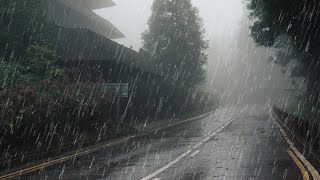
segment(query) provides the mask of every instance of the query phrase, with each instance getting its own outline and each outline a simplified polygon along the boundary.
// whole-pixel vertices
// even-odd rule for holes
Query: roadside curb
[[[308,121],[295,116],[295,115],[289,113],[284,111],[281,109],[275,106],[272,107],[272,111],[278,118],[278,119],[282,121],[291,132],[298,136],[304,141],[306,146],[310,149],[315,150],[313,149],[318,150],[320,146],[319,127],[320,126],[314,123],[313,124]]]
[[[279,128],[283,136],[286,140],[289,145],[288,153],[299,168],[302,174],[304,180],[308,180],[310,179],[308,173],[309,172],[312,177],[312,179],[316,180],[320,179],[320,176],[317,169],[313,166],[316,165],[319,167],[319,159],[316,154],[312,152],[312,149],[308,148],[306,145],[305,141],[300,139],[299,135],[297,136],[294,131],[293,132],[291,127],[300,119],[294,119],[295,117],[288,113],[283,111],[275,106],[273,106],[270,110],[271,117],[275,119],[275,123]],[[283,128],[285,128],[287,132],[291,133],[291,138],[289,138],[289,137]],[[309,149],[310,152],[306,154],[306,149]],[[299,144],[303,146],[300,146],[300,150],[297,148]],[[292,126],[288,127],[288,124]],[[305,171],[307,167],[308,171]]]
[[[63,162],[74,159],[78,157],[92,153],[102,149],[107,148],[113,147],[117,145],[123,144],[129,141],[137,138],[146,136],[154,133],[155,134],[160,131],[174,127],[188,122],[196,121],[208,116],[214,112],[215,111],[213,111],[203,114],[190,118],[179,121],[173,124],[171,124],[152,130],[150,130],[129,136],[101,143],[88,147],[73,151],[66,153],[62,155],[51,158],[47,158],[46,160],[35,162],[31,164],[22,166],[15,168],[8,172],[2,172],[0,178],[0,180],[16,178],[17,177],[41,170],[47,167],[55,165],[60,163]]]

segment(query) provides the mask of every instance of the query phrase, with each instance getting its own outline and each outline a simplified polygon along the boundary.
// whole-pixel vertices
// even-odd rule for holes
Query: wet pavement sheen
[[[71,161],[47,168],[40,172],[27,176],[20,177],[20,179],[92,179],[96,180],[115,179],[141,179],[155,172],[168,164],[187,151],[192,149],[192,152],[174,164],[152,178],[189,180],[216,179],[286,179],[291,180],[298,179],[302,179],[301,173],[287,152],[289,146],[274,122],[269,113],[269,109],[262,106],[240,106],[238,107],[227,107],[218,109],[211,115],[199,120],[187,123],[167,129],[150,136],[136,139],[120,146],[102,150],[98,152],[77,158]],[[223,129],[208,139],[207,137],[232,119],[234,120]],[[191,148],[204,139],[208,140],[195,149]]]

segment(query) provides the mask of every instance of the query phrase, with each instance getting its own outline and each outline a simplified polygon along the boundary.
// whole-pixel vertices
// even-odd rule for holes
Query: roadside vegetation
[[[164,118],[173,118],[186,117],[210,111],[216,106],[217,99],[212,94],[198,91],[195,85],[205,81],[205,70],[206,56],[204,52],[208,44],[203,39],[203,30],[201,20],[198,16],[198,11],[186,0],[182,7],[175,3],[169,6],[171,11],[182,10],[183,14],[175,13],[173,21],[164,16],[170,12],[159,11],[164,19],[154,22],[150,21],[150,30],[144,34],[145,44],[139,55],[155,73],[164,72],[160,79],[150,79],[138,82],[139,87],[131,88],[130,97],[126,100],[120,102],[120,109],[121,120],[116,118],[115,92],[105,90],[105,83],[109,79],[101,79],[99,72],[90,72],[86,74],[76,67],[66,67],[55,46],[58,34],[62,27],[57,26],[46,18],[42,9],[46,1],[36,0],[25,1],[19,0],[0,0],[0,120],[0,139],[1,169],[9,169],[15,166],[84,147],[99,142],[113,139],[135,133],[134,125],[145,119],[158,120]],[[173,33],[167,33],[163,41],[156,48],[156,54],[151,54],[156,45],[154,39],[161,35],[156,33],[158,26],[165,27],[182,27],[182,29],[170,29]],[[156,12],[159,1],[156,1],[152,11]],[[188,30],[188,37],[182,37],[180,33],[186,34]],[[164,11],[163,4],[158,8]],[[172,47],[163,47],[172,43]],[[164,28],[161,32],[169,30]],[[186,23],[186,27],[180,24]],[[187,14],[191,15],[183,18]]]
[[[292,103],[291,103],[288,108],[288,112],[302,119],[309,121],[314,121],[320,123],[319,121],[320,115],[320,110],[316,108],[315,107],[314,105],[306,103],[307,102],[300,101],[296,101]]]
[[[272,0],[268,1],[254,0],[248,0],[248,8],[250,12],[250,16],[253,21],[251,28],[251,34],[257,45],[275,48],[277,53],[268,60],[288,68],[284,72],[295,78],[302,78],[305,86],[304,96],[297,99],[297,102],[294,102],[289,109],[293,113],[304,118],[309,119],[319,118],[320,104],[320,68],[319,64],[320,56],[320,39],[319,32],[320,18],[318,18],[319,11],[314,9],[320,6],[319,1],[308,0],[304,1],[294,0],[284,0],[280,1]],[[300,94],[303,92],[296,92]]]
[[[145,55],[147,63],[152,65],[154,69],[157,69],[167,76],[171,77],[176,83],[182,83],[182,86],[191,86],[202,83],[206,78],[206,72],[204,67],[207,63],[207,56],[205,51],[208,47],[208,41],[204,40],[205,32],[202,20],[199,15],[199,10],[193,6],[190,0],[186,0],[182,1],[176,0],[171,1],[167,0],[155,0],[152,7],[152,14],[148,22],[149,28],[147,31],[142,34],[143,44],[143,48],[140,49]]]

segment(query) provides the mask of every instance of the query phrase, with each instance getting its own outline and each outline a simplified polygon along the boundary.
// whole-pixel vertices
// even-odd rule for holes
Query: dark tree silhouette
[[[208,42],[204,38],[204,30],[202,20],[199,16],[199,10],[192,5],[190,0],[155,0],[152,7],[152,14],[148,22],[149,28],[143,35],[142,38],[144,43],[143,48],[148,54],[148,58],[153,66],[155,65],[159,69],[176,80],[185,82],[189,85],[196,84],[205,80],[205,71],[203,66],[207,63],[207,56],[204,51],[208,48]]]
[[[320,84],[320,67],[319,62],[320,58],[320,19],[319,15],[320,11],[320,1],[308,0],[301,1],[299,0],[248,0],[248,8],[250,11],[250,16],[254,22],[251,28],[251,34],[257,45],[270,47],[275,45],[278,40],[283,41],[287,43],[282,43],[282,47],[289,45],[298,52],[298,56],[291,58],[290,56],[292,49],[290,48],[284,48],[286,51],[284,55],[287,59],[281,61],[282,65],[285,65],[293,61],[289,60],[298,59],[298,63],[293,71],[292,75],[305,77],[307,84],[307,92],[312,103],[317,103],[319,98]]]

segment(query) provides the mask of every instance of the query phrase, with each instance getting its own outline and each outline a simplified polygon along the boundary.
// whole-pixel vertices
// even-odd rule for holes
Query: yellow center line
[[[312,176],[313,179],[316,180],[320,180],[320,176],[318,172],[312,165],[298,150],[294,145],[292,141],[289,138],[285,132],[277,121],[277,119],[281,122],[277,117],[272,111],[272,109],[270,109],[271,116],[275,121],[273,122],[277,125],[281,132],[283,136],[289,145],[291,149],[299,159],[306,167]]]
[[[310,180],[310,178],[308,172],[303,165],[296,156],[293,152],[292,150],[287,150],[288,153],[291,157],[300,170],[302,174],[304,180]]]
[[[112,143],[109,143],[105,145],[99,146],[101,147],[96,147],[92,149],[87,150],[74,153],[74,154],[59,158],[59,159],[52,160],[48,162],[45,162],[41,164],[33,166],[29,168],[25,168],[25,169],[14,172],[3,176],[0,176],[0,180],[10,179],[13,178],[33,172],[40,170],[53,165],[64,162],[73,158],[74,158],[85,155],[85,154],[89,154],[93,152],[106,147],[115,145],[127,141],[132,138],[136,137],[138,136],[132,136],[125,138],[122,140],[117,141]]]
[[[14,178],[44,169],[44,168],[58,164],[72,159],[78,157],[95,152],[101,149],[114,146],[128,141],[132,139],[144,136],[149,134],[155,132],[176,126],[182,124],[189,122],[195,121],[203,118],[213,113],[209,112],[195,117],[180,121],[176,123],[153,130],[130,136],[119,140],[114,142],[109,143],[96,147],[94,147],[90,149],[79,151],[73,154],[53,160],[46,162],[27,168],[16,171],[2,176],[0,176],[0,180],[5,180]]]

